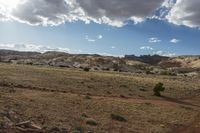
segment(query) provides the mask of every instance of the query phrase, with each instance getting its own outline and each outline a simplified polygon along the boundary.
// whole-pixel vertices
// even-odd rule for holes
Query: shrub
[[[84,113],[80,116],[87,118],[88,117],[86,113]]]
[[[175,76],[177,76],[177,74],[173,72],[165,71],[160,72],[161,76],[162,75]]]
[[[85,132],[85,128],[81,126],[77,126],[79,127],[75,127],[74,131],[71,132],[73,133],[84,133]]]
[[[51,131],[60,132],[60,129],[57,127],[53,127],[51,130]]]
[[[146,74],[149,75],[150,74],[154,74],[152,71],[148,70],[146,70]]]
[[[93,99],[88,95],[87,96],[86,94],[85,99]]]
[[[139,90],[145,92],[147,90],[142,88]]]
[[[86,120],[86,124],[93,126],[94,126],[98,125],[96,121],[97,120],[95,120],[91,118]]]
[[[85,68],[83,69],[85,72],[89,72],[90,70],[90,68]]]
[[[111,116],[112,119],[118,121],[123,122],[127,122],[127,119],[123,116],[119,114],[112,113]]]
[[[122,98],[126,98],[126,95],[125,97],[122,93],[120,96]]]
[[[166,88],[162,86],[165,84],[161,83],[160,83],[156,84],[156,85],[153,90],[154,91],[154,95],[157,96],[161,97],[159,96],[161,96],[160,92],[163,92],[165,89]]]

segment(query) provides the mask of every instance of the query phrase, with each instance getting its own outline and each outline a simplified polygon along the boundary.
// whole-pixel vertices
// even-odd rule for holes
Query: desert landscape
[[[0,132],[5,133],[19,133],[23,132],[32,133],[65,133],[69,132],[78,133],[97,132],[114,133],[118,132],[123,133],[189,133],[198,133],[200,130],[200,78],[199,70],[200,58],[197,56],[168,57],[154,56],[146,56],[138,57],[132,56],[121,58],[117,57],[94,55],[72,55],[65,53],[56,52],[38,53],[1,50],[0,77]],[[165,89],[160,96],[155,96],[154,89],[158,83],[162,83]],[[145,62],[146,57],[151,62]]]
[[[200,11],[200,0],[0,0],[0,133],[200,133]]]

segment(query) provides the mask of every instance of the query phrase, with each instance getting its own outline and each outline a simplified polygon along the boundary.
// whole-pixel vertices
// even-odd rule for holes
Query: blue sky
[[[54,25],[32,24],[32,23],[13,20],[0,21],[0,48],[10,49],[17,50],[30,50],[44,52],[42,51],[54,50],[63,51],[73,53],[85,53],[109,55],[121,56],[127,54],[143,55],[144,54],[156,54],[173,56],[176,55],[183,55],[200,54],[200,31],[196,23],[192,24],[176,24],[180,21],[170,22],[170,20],[162,20],[157,18],[153,18],[148,17],[141,21],[137,22],[134,20],[116,20],[120,24],[120,21],[123,21],[123,25],[113,25],[115,20],[111,23],[101,23],[93,21],[90,21],[90,23],[86,24],[87,22],[82,20],[72,21],[74,22],[67,21]],[[1,17],[1,11],[0,14]]]

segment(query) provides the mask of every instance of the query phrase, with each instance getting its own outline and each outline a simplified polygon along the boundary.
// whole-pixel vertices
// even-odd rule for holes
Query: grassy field
[[[200,91],[200,77],[168,76],[138,74],[111,72],[86,72],[74,69],[70,69],[50,67],[4,64],[0,64],[0,132],[4,132],[13,133],[21,130],[16,128],[16,124],[28,120],[33,122],[42,128],[42,132],[80,132],[109,133],[146,133],[181,132],[189,132],[191,128],[196,131],[198,127],[199,121],[195,120],[199,117],[199,111],[200,101],[199,97]],[[165,92],[162,93],[163,97],[159,97],[153,96],[153,88],[158,82],[162,82],[166,88]],[[191,126],[195,124],[195,128]]]

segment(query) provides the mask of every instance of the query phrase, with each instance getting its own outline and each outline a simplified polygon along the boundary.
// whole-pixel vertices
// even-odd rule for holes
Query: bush
[[[161,83],[160,83],[156,84],[156,85],[153,90],[154,91],[154,95],[157,96],[161,97],[159,96],[161,96],[160,92],[163,92],[165,89],[166,88],[162,86],[165,84]]]
[[[83,69],[85,72],[89,72],[90,70],[90,68],[85,68]]]
[[[119,114],[113,114],[112,112],[111,117],[112,119],[118,121],[123,122],[127,122],[127,119],[123,116]]]
[[[96,121],[97,120],[95,120],[91,118],[86,120],[86,124],[93,126],[94,126],[98,125]]]
[[[77,126],[79,127],[75,127],[74,131],[71,132],[73,133],[85,133],[85,128],[81,126]]]
[[[84,113],[80,116],[87,118],[88,117],[86,113]]]
[[[86,94],[85,99],[93,99],[88,95],[87,96]]]
[[[148,70],[146,70],[146,74],[149,75],[150,74],[154,74],[152,71]]]
[[[177,74],[173,72],[165,71],[160,72],[161,76],[162,75],[175,76],[177,76]]]
[[[120,96],[122,98],[126,98],[126,95],[125,97],[122,93]]]

